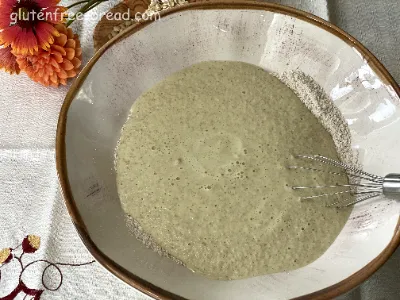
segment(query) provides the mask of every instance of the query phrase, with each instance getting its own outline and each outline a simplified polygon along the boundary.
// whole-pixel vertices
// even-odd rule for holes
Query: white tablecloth
[[[0,249],[17,246],[27,234],[33,234],[41,237],[41,246],[37,252],[24,255],[23,262],[26,264],[33,260],[44,259],[54,262],[77,263],[89,262],[93,259],[80,240],[72,224],[61,197],[56,174],[54,154],[55,133],[59,110],[62,104],[67,88],[45,88],[29,80],[25,75],[12,76],[0,71]],[[400,51],[398,46],[400,38],[400,6],[397,0],[378,1],[374,0],[329,0],[329,6],[326,0],[283,0],[278,2],[306,10],[334,22],[358,38],[380,58],[400,83]],[[62,286],[55,292],[44,290],[41,299],[150,299],[141,293],[119,281],[97,263],[77,267],[61,266],[63,277]],[[399,299],[400,291],[400,252],[398,251],[385,266],[359,288],[339,299]],[[87,15],[83,21],[76,22],[73,28],[80,34],[86,62],[93,53],[92,44],[92,32],[97,21],[93,17],[94,13],[101,14],[118,1],[114,1],[101,5],[91,14]],[[18,267],[14,261],[0,269],[0,298],[10,293],[18,285]],[[24,272],[23,281],[31,288],[42,289],[41,276],[47,264],[38,263]],[[56,287],[60,279],[56,269],[52,268],[46,272],[45,280],[51,289]],[[17,299],[23,299],[24,294],[20,294]],[[74,2],[69,0],[62,4]]]

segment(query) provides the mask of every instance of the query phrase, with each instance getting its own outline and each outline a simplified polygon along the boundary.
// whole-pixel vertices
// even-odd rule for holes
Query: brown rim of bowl
[[[109,41],[97,51],[93,57],[83,69],[72,85],[67,94],[59,116],[56,138],[56,166],[67,209],[82,240],[95,259],[114,275],[135,288],[156,299],[185,299],[179,296],[162,289],[144,280],[128,271],[105,255],[95,244],[90,236],[73,198],[67,174],[65,139],[67,115],[69,107],[80,87],[93,66],[106,50],[117,42],[138,31],[154,21],[149,20],[141,22],[121,33]],[[335,35],[360,52],[380,79],[393,88],[400,98],[400,87],[386,69],[370,51],[354,38],[336,26],[312,14],[288,7],[276,4],[243,0],[227,1],[216,1],[198,2],[176,7],[161,13],[161,17],[175,13],[190,10],[223,9],[241,9],[262,10],[274,12],[295,17],[319,27]],[[379,255],[360,270],[343,280],[333,285],[318,291],[299,297],[294,299],[331,299],[352,289],[370,276],[381,266],[385,263],[400,243],[400,217],[392,238],[392,240]]]

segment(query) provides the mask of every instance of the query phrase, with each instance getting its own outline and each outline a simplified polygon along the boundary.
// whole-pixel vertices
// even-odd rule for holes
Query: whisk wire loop
[[[326,206],[341,208],[348,207],[353,205],[379,196],[388,194],[398,196],[400,197],[400,174],[389,174],[384,177],[372,174],[348,165],[342,162],[320,155],[296,155],[295,158],[309,160],[322,164],[330,165],[342,169],[342,171],[337,171],[325,170],[320,168],[304,166],[288,166],[288,168],[293,170],[322,172],[334,175],[346,175],[357,180],[356,183],[330,185],[300,186],[292,186],[293,190],[333,189],[338,188],[346,188],[345,190],[335,191],[300,197],[300,200],[308,200],[322,198],[336,197],[347,194],[353,196],[353,198],[348,197],[344,200],[339,200],[329,204]]]

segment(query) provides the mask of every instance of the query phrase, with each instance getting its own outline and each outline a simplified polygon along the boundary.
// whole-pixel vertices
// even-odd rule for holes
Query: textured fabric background
[[[23,75],[16,77],[0,71],[0,248],[14,247],[20,243],[26,234],[35,234],[42,237],[42,247],[34,254],[24,257],[25,264],[34,259],[45,259],[55,262],[79,263],[91,261],[92,258],[80,240],[70,220],[60,194],[55,170],[54,151],[55,132],[58,115],[67,88],[48,89],[32,82]],[[296,7],[313,13],[338,25],[363,42],[386,66],[400,83],[400,51],[398,45],[400,38],[399,0],[388,0],[382,1],[368,0],[282,0],[276,2]],[[95,263],[91,265],[79,267],[62,267],[63,277],[63,284],[57,292],[45,291],[41,299],[131,299],[140,300],[149,298],[119,281],[106,271],[99,264]],[[400,298],[400,249],[394,256],[375,274],[358,288],[339,298],[350,300],[364,299],[373,300],[377,299],[396,300]],[[100,6],[83,20],[75,23],[74,30],[81,35],[85,62],[93,55],[92,43],[92,31],[97,21],[93,16],[100,15],[118,1],[114,0]],[[1,269],[0,298],[15,288],[18,282],[17,265],[7,265]],[[46,265],[39,265],[23,275],[27,286],[41,288],[41,275]],[[45,276],[51,287],[57,285],[59,278],[54,269]],[[71,3],[71,0],[66,0],[63,4]]]

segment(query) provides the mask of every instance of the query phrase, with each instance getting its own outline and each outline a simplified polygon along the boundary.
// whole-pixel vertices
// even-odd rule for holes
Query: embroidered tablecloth
[[[56,174],[54,154],[55,133],[59,110],[62,104],[67,88],[45,88],[29,80],[25,75],[12,76],[0,71],[0,249],[12,248],[12,260],[0,268],[0,299],[14,299],[13,292],[17,295],[16,299],[68,299],[151,299],[120,281],[95,262],[82,243],[71,222],[61,196]],[[376,1],[372,0],[328,0],[309,0],[281,0],[276,2],[297,7],[330,20],[358,38],[379,57],[400,83],[400,51],[398,46],[400,41],[400,7],[397,0]],[[385,265],[385,266],[361,286],[339,299],[399,299],[400,291],[400,250]],[[80,35],[85,63],[93,55],[92,38],[93,29],[102,14],[118,2],[113,0],[99,6],[79,21],[75,22],[73,29]],[[25,269],[21,277],[21,265]],[[69,0],[62,5],[74,2]],[[0,257],[9,254],[2,252]],[[26,293],[31,295],[25,298]]]

